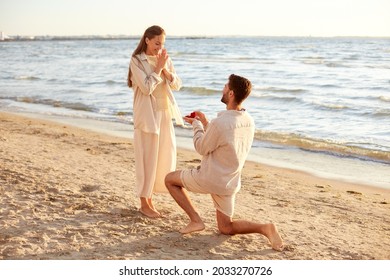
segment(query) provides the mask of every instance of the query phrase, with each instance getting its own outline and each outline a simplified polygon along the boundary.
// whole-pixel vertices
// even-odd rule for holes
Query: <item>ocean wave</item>
[[[378,99],[385,102],[390,102],[390,97],[383,96],[379,96]]]
[[[390,109],[386,109],[388,108],[384,109],[380,109],[374,112],[373,115],[375,117],[379,117],[381,118],[386,117],[384,118],[390,117]]]
[[[376,69],[390,69],[390,66],[387,64],[377,64],[373,65],[368,65],[364,66],[367,68]]]
[[[35,76],[31,76],[22,75],[18,76],[15,76],[14,79],[17,80],[40,80],[40,78]]]
[[[347,65],[339,62],[328,62],[324,64],[326,65],[325,66],[332,68],[339,68],[337,67],[344,68],[349,68],[351,67]]]
[[[221,90],[207,89],[209,88],[201,87],[183,87],[182,86],[181,91],[183,91],[191,93],[198,95],[209,95],[220,94],[221,92]]]
[[[174,55],[175,56],[177,57],[182,56],[193,55],[197,55],[199,54],[195,51],[177,51],[179,52],[175,52]]]
[[[117,84],[121,84],[119,82],[112,80],[108,80],[104,82],[105,84],[110,85]]]
[[[85,84],[92,85],[109,85],[109,86],[117,84],[123,84],[125,83],[121,81],[121,82],[113,80],[102,80],[100,81],[94,81],[88,82]]]
[[[319,65],[324,64],[324,60],[320,59],[310,59],[302,61],[302,63],[312,65]]]
[[[114,114],[117,116],[132,116],[133,114],[133,112],[129,111],[118,111]]]
[[[308,60],[323,60],[326,58],[322,56],[318,56],[314,55],[315,56],[308,56],[302,57],[303,59]]]
[[[328,61],[321,57],[306,57],[308,58],[303,58],[302,62],[303,64],[314,65],[325,65],[326,67],[335,68],[350,68],[351,66],[344,63],[331,61]]]
[[[259,90],[262,91],[267,92],[286,93],[302,93],[307,92],[307,90],[299,88],[292,88],[292,89],[276,87],[264,87],[260,88],[255,88],[255,90]]]
[[[317,108],[322,109],[329,110],[340,110],[346,109],[350,108],[346,105],[340,104],[333,104],[317,103],[312,103],[315,104]]]
[[[277,144],[296,147],[313,152],[323,152],[338,156],[351,157],[367,160],[371,160],[390,164],[390,147],[382,147],[374,149],[364,147],[367,143],[354,144],[342,143],[337,143],[329,140],[312,138],[292,133],[282,133],[257,130],[255,134],[255,139],[261,141],[265,141]]]
[[[35,104],[48,105],[48,106],[65,108],[75,110],[93,112],[96,110],[92,107],[87,105],[80,102],[70,102],[43,98],[37,97],[19,96],[21,97],[2,97],[2,99],[8,99],[13,100],[19,102]]]
[[[307,64],[324,64],[325,58],[321,56],[310,56],[306,57],[302,57],[301,59],[303,59],[302,62],[302,63]]]
[[[350,55],[344,58],[346,60],[359,60],[360,58],[361,57],[357,54],[354,54]]]
[[[321,88],[340,88],[340,86],[335,84],[329,84],[315,85],[315,84],[312,86],[317,86]]]
[[[287,102],[299,101],[300,99],[296,97],[292,96],[280,96],[269,94],[260,94],[260,95],[255,93],[250,96],[255,97],[261,99],[265,99],[278,101]]]

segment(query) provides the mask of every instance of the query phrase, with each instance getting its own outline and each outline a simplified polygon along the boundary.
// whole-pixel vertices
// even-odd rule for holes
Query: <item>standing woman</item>
[[[183,125],[183,119],[171,90],[179,90],[182,82],[176,73],[171,60],[164,46],[165,42],[165,32],[160,26],[152,26],[147,28],[137,47],[134,51],[131,58],[128,76],[128,86],[132,87],[134,94],[133,109],[134,131],[135,164],[136,176],[136,190],[141,203],[140,212],[148,217],[156,218],[161,216],[152,203],[152,193],[168,193],[164,181],[166,175],[176,169],[176,144],[175,133],[172,119],[175,119],[177,125]]]

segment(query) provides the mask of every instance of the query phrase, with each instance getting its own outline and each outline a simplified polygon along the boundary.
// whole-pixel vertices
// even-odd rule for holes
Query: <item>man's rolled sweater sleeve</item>
[[[192,123],[193,127],[194,135],[193,139],[195,150],[201,155],[206,155],[212,152],[219,147],[219,138],[218,127],[212,122],[208,123],[206,132],[205,130],[202,123],[198,120],[196,120]]]

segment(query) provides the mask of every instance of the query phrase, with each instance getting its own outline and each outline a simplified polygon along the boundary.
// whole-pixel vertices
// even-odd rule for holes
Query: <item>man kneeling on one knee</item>
[[[203,156],[200,167],[192,169],[175,171],[168,174],[165,179],[166,186],[173,198],[189,217],[190,221],[180,232],[184,234],[202,230],[206,227],[191,202],[185,190],[196,193],[210,194],[214,202],[218,227],[221,233],[230,235],[239,234],[259,233],[267,237],[273,249],[280,251],[283,249],[283,242],[274,224],[264,224],[243,220],[233,220],[235,197],[241,186],[241,173],[253,141],[255,128],[253,119],[242,106],[243,101],[249,96],[252,86],[250,81],[243,77],[232,74],[223,88],[221,102],[226,103],[226,110],[219,112],[217,117],[209,122],[202,112],[196,111],[195,115],[184,117],[185,121],[192,124],[194,135],[193,140],[196,151]]]

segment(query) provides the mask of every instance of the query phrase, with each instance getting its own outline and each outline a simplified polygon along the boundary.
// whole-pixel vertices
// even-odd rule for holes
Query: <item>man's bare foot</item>
[[[205,226],[203,222],[190,222],[187,226],[179,230],[180,233],[185,234],[186,234],[197,231],[201,231],[205,229]]]
[[[139,211],[144,215],[150,218],[157,218],[161,217],[161,214],[157,211],[153,209],[147,208],[140,208]]]
[[[267,231],[266,236],[269,240],[273,249],[277,251],[283,251],[284,247],[282,238],[281,238],[275,225],[273,224],[268,224],[267,227]]]

